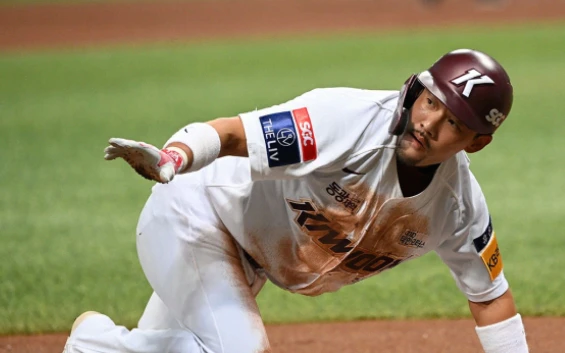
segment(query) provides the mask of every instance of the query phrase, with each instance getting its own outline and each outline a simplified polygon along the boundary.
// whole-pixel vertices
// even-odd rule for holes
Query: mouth
[[[427,149],[427,145],[425,139],[420,135],[416,133],[413,132],[415,131],[410,131],[409,134],[411,137],[414,143],[418,145],[417,146],[423,149]]]

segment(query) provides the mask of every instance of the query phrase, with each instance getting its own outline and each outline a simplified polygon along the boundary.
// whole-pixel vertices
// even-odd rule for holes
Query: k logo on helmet
[[[468,70],[466,74],[459,77],[451,81],[453,83],[458,86],[466,83],[464,90],[462,94],[468,98],[470,95],[475,85],[486,84],[494,84],[494,82],[488,75],[483,75],[478,71],[474,69],[470,69],[472,70]]]

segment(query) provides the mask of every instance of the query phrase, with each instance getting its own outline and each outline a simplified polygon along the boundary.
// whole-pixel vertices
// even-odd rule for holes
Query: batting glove
[[[166,183],[170,182],[185,163],[182,155],[176,151],[165,149],[161,150],[152,145],[141,142],[119,138],[111,138],[109,141],[110,146],[105,149],[105,154],[104,159],[109,160],[113,160],[119,157],[123,158],[136,172],[145,178],[151,180],[161,183]]]

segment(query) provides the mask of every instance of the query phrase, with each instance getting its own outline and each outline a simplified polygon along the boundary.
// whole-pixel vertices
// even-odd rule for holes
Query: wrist
[[[188,161],[188,157],[186,152],[181,148],[173,146],[170,146],[163,149],[162,151],[168,155],[173,161],[174,165],[175,174],[181,173],[187,165]]]
[[[485,353],[527,353],[528,349],[524,326],[520,314],[516,314],[515,316],[500,322],[491,325],[480,327],[475,327],[476,331]]]
[[[173,135],[166,143],[166,149],[172,148],[171,144],[178,143],[187,146],[191,153],[190,161],[186,152],[184,153],[185,163],[183,167],[185,171],[192,172],[200,169],[210,164],[219,156],[221,149],[221,142],[220,137],[215,128],[208,124],[204,123],[194,123],[186,126]]]

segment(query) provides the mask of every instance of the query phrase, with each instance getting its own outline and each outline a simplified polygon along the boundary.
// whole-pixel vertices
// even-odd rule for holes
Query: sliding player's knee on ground
[[[203,349],[198,339],[192,332],[185,330],[166,329],[162,330],[148,330],[134,329],[130,331],[126,327],[116,325],[108,316],[93,312],[87,312],[77,318],[71,334],[66,344],[64,353],[121,353],[125,352],[146,353],[202,353]]]
[[[95,315],[103,315],[95,311],[87,311],[78,316],[73,323],[71,330],[71,333],[74,332],[79,325],[88,318]]]
[[[115,323],[107,316],[93,311],[87,311],[76,318],[72,326],[70,335],[66,343],[64,353],[79,353],[102,352],[109,352],[103,349],[106,341],[105,334],[116,327]]]

